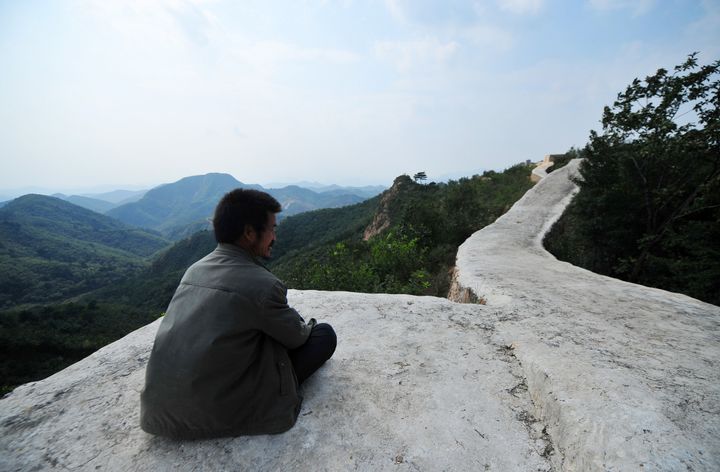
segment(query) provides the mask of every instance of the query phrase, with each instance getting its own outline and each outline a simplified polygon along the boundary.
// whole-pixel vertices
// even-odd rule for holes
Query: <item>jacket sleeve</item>
[[[287,302],[287,289],[281,282],[277,281],[269,290],[263,302],[263,312],[260,318],[260,329],[274,339],[289,349],[297,348],[306,342],[311,332],[311,326],[305,323],[303,319],[296,310],[290,307]]]

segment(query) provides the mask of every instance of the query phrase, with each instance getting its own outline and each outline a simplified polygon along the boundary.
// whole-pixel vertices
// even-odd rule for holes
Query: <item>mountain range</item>
[[[229,174],[211,173],[204,175],[187,177],[171,184],[166,184],[149,190],[138,201],[122,205],[107,211],[107,215],[129,224],[161,232],[166,237],[175,240],[188,236],[198,231],[209,227],[208,222],[219,199],[230,190],[237,188],[246,188],[266,191],[278,200],[283,208],[280,218],[322,208],[336,208],[361,202],[369,197],[356,194],[342,188],[333,188],[326,192],[318,192],[293,185],[280,188],[268,189],[256,184],[247,184],[239,181]]]
[[[114,200],[113,202],[87,196],[57,194],[53,196],[29,194],[7,202],[0,210],[0,309],[21,305],[64,300],[131,277],[149,265],[148,256],[171,245],[172,241],[182,239],[209,228],[209,220],[219,199],[228,191],[240,187],[266,190],[261,186],[241,183],[229,174],[215,173],[189,177],[145,191],[119,191],[95,195]],[[365,197],[334,187],[326,192],[317,192],[297,186],[288,186],[277,189],[267,189],[283,206],[283,217],[321,208],[340,207],[364,201]],[[202,247],[214,244],[211,234]]]
[[[335,208],[358,203],[383,191],[383,186],[345,187],[312,183],[313,188],[296,185],[287,185],[276,188],[266,188],[257,184],[246,184],[228,174],[212,173],[186,177],[176,182],[161,185],[148,190],[120,190],[96,194],[70,195],[57,193],[52,196],[93,211],[107,215],[127,224],[160,232],[165,237],[176,240],[189,236],[198,231],[209,228],[208,222],[219,199],[227,192],[236,188],[248,188],[266,191],[275,197],[284,208],[278,219],[304,212],[324,208]],[[12,201],[0,202],[0,208]]]

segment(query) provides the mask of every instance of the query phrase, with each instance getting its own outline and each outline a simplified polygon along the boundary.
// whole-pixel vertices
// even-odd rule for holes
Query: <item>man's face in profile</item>
[[[271,256],[272,247],[275,241],[276,215],[273,213],[269,213],[265,228],[262,233],[258,233],[253,247],[253,254],[268,260]]]

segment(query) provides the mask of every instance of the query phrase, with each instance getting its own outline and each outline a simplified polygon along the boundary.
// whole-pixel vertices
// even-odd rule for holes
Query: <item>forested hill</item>
[[[532,185],[530,181],[531,166],[520,164],[501,172],[488,171],[483,174],[446,183],[422,183],[422,172],[414,180],[406,175],[398,177],[391,188],[375,199],[362,204],[330,211],[308,213],[288,220],[278,228],[278,250],[270,267],[290,288],[368,292],[404,293],[446,296],[457,247],[472,233],[492,222],[510,208]]]
[[[147,256],[166,246],[168,242],[157,234],[129,226],[117,220],[57,198],[40,195],[31,194],[16,198],[0,209],[0,222],[7,228],[14,228],[34,232],[28,236],[67,238],[100,244],[141,256]],[[3,236],[2,243],[22,245],[29,250],[42,251],[43,247],[30,244],[27,239],[28,235],[23,238],[11,232]],[[59,257],[56,253],[46,253],[44,257],[52,258]]]
[[[277,243],[273,250],[273,266],[285,257],[298,251],[306,251],[312,248],[362,234],[365,228],[373,219],[381,197],[377,196],[363,202],[339,208],[331,208],[312,211],[288,217],[282,220],[277,229]]]
[[[111,218],[77,206],[56,198],[39,195],[26,195],[12,201],[0,209],[0,308],[19,304],[58,301],[122,279],[145,265],[144,258],[168,245],[168,241],[155,234],[139,229],[130,227]]]
[[[52,196],[63,200],[78,206],[100,213],[104,213],[117,206],[117,205],[110,202],[85,196],[73,195],[67,195],[59,193],[57,194],[53,194]]]
[[[82,300],[92,300],[135,307],[142,310],[149,315],[162,313],[166,308],[185,270],[192,264],[211,252],[217,245],[212,231],[200,231],[189,237],[179,241],[156,255],[147,267],[124,280],[118,283],[101,288],[84,296]]]

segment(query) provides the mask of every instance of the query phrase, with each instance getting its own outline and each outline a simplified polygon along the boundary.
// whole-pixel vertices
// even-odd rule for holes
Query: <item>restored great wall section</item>
[[[515,355],[522,364],[537,414],[547,425],[549,435],[563,454],[563,469],[572,470],[720,470],[720,308],[689,297],[604,277],[555,259],[542,247],[542,239],[570,201],[576,189],[568,177],[576,174],[579,161],[573,161],[566,167],[551,174],[529,192],[508,212],[493,224],[472,235],[458,250],[453,292],[464,298],[481,299],[487,307],[503,311],[508,318],[498,331],[498,342],[511,344]]]
[[[290,291],[290,301],[301,313],[333,323],[340,341],[334,358],[303,386],[304,402],[298,422],[289,432],[279,435],[178,442],[147,435],[138,428],[139,398],[146,363],[158,322],[148,325],[45,380],[24,385],[0,401],[0,470],[494,470],[498,471],[601,470],[720,470],[720,308],[685,296],[609,279],[558,261],[543,249],[541,239],[576,191],[567,176],[576,171],[577,162],[547,176],[496,223],[474,234],[459,248],[453,295],[466,304],[432,297],[305,291]]]

